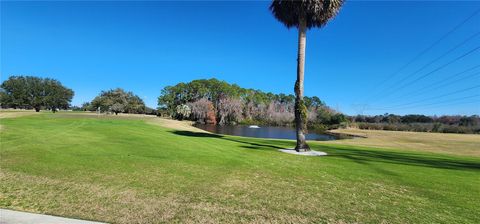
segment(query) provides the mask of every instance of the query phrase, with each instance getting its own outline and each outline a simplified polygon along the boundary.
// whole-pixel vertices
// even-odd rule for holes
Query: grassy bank
[[[480,157],[480,135],[476,134],[429,133],[425,132],[388,131],[376,130],[346,129],[339,129],[335,130],[332,130],[333,133],[346,134],[364,137],[364,138],[343,139],[339,141],[331,142],[336,144],[362,146],[373,147],[388,148],[413,151],[422,151],[448,154],[455,155],[460,155]]]
[[[480,203],[480,158],[462,153],[426,151],[384,149],[338,143],[312,143],[312,148],[330,153],[328,157],[303,157],[281,153],[276,150],[295,146],[293,141],[270,140],[216,135],[189,129],[187,125],[173,123],[148,117],[89,116],[71,113],[41,114],[1,119],[0,172],[0,207],[117,223],[145,223],[168,222],[196,223],[221,222],[355,223],[479,223]]]

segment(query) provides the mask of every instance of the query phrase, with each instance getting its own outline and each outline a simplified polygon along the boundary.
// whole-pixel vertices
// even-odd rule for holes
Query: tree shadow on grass
[[[267,148],[274,149],[283,149],[286,147],[281,147],[274,145],[261,143],[249,141],[246,141],[225,136],[216,134],[201,132],[181,131],[176,130],[174,131],[170,131],[174,134],[183,136],[194,137],[212,138],[216,138],[228,141],[237,142],[237,143],[246,144],[246,145],[239,146],[243,148],[259,150]]]
[[[329,146],[322,146],[322,150],[328,150],[329,156],[349,159],[357,163],[366,164],[373,162],[378,162],[405,165],[410,165],[427,167],[448,169],[465,170],[480,170],[480,162],[466,160],[461,158],[449,157],[437,155],[421,154],[420,153],[406,152],[384,151],[378,150],[356,149],[340,148]]]
[[[176,130],[174,131],[169,131],[172,133],[178,135],[192,137],[196,137],[213,138],[223,138],[224,136],[216,134],[208,133],[204,132],[200,132],[184,131],[180,131]]]
[[[461,158],[449,157],[432,154],[423,154],[411,152],[402,152],[378,150],[356,149],[355,146],[351,146],[352,148],[329,146],[322,145],[319,150],[328,152],[329,156],[327,157],[335,157],[348,159],[359,164],[367,165],[376,162],[395,164],[427,167],[448,169],[465,170],[480,170],[480,162],[466,160]],[[274,150],[283,149],[291,147],[294,143],[290,141],[256,139],[242,140],[238,138],[209,133],[185,131],[170,131],[177,135],[192,137],[216,138],[228,141],[244,144],[239,147],[248,149],[261,150]],[[275,145],[264,143],[266,141],[271,142],[275,142]]]

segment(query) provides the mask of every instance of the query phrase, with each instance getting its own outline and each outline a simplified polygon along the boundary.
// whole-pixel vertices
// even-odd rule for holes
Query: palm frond
[[[286,26],[289,28],[292,27],[298,27],[300,22],[300,18],[304,18],[306,22],[306,27],[309,29],[313,27],[322,27],[326,25],[330,19],[336,16],[344,2],[344,0],[273,0],[270,9],[275,17]]]

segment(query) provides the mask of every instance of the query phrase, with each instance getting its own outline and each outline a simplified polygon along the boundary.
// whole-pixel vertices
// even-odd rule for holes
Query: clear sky
[[[201,78],[216,78],[245,87],[278,93],[293,93],[296,71],[297,30],[288,30],[270,14],[268,1],[158,2],[9,2],[1,1],[1,82],[13,75],[30,75],[55,78],[76,92],[72,105],[79,105],[94,98],[100,91],[118,87],[134,92],[145,100],[148,106],[155,107],[162,87]],[[427,2],[347,1],[339,15],[324,28],[310,30],[307,34],[305,93],[310,96],[316,95],[332,107],[348,114],[419,113],[432,115],[453,114],[480,114],[480,13],[475,14],[480,8],[480,2]]]

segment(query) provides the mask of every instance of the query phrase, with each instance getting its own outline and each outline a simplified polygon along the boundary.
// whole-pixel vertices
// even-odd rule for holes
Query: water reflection
[[[196,124],[195,126],[199,128],[213,133],[231,135],[241,136],[248,137],[267,138],[286,139],[296,139],[296,133],[294,127],[285,127],[265,126],[261,126],[258,128],[254,128],[247,126],[240,125],[232,126],[222,126],[206,124]],[[311,132],[306,135],[306,139],[309,140],[325,141],[337,139],[337,137],[330,135]]]

